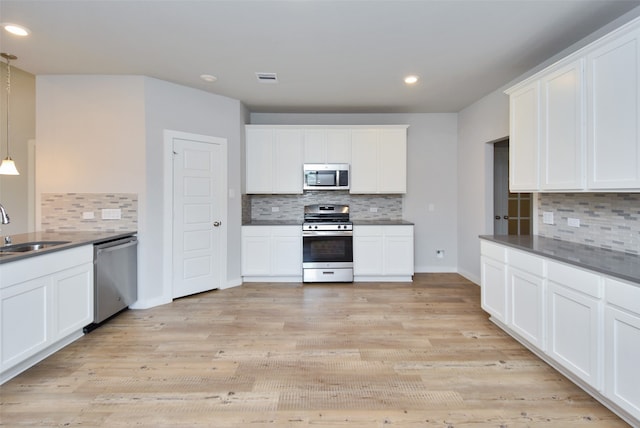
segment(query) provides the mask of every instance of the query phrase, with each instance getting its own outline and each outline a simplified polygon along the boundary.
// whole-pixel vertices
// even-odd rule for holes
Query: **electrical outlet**
[[[271,212],[274,213],[279,212],[280,210],[280,208],[276,206],[272,206],[271,208]]]
[[[568,218],[567,221],[568,226],[570,227],[574,227],[579,228],[580,226],[580,219],[576,218]]]
[[[82,219],[86,219],[87,220],[96,218],[93,211],[89,211],[87,212],[83,212],[82,215]]]
[[[101,218],[103,219],[116,220],[121,219],[121,209],[117,208],[119,209],[102,209],[101,212]]]
[[[554,213],[552,212],[543,211],[543,224],[548,224],[553,225],[554,223]]]
[[[369,211],[373,213],[377,213],[378,212],[378,208],[376,207],[371,207],[370,206]]]
[[[442,259],[444,258],[445,252],[444,250],[436,250],[436,257]]]

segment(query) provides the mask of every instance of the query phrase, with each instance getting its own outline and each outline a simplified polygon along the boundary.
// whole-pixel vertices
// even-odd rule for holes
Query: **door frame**
[[[487,142],[488,148],[486,160],[488,168],[486,172],[486,177],[488,186],[486,187],[487,203],[485,213],[487,221],[487,233],[495,234],[495,214],[494,210],[495,204],[495,172],[494,168],[495,162],[495,143],[510,142],[510,136],[507,136]],[[539,210],[538,203],[538,192],[522,192],[525,193],[531,193],[531,216],[530,218],[531,226],[530,235],[538,235],[538,214]]]
[[[174,206],[173,185],[174,170],[173,169],[173,139],[179,139],[192,140],[204,143],[218,144],[221,138],[225,141],[225,154],[227,151],[226,142],[226,138],[222,137],[217,137],[164,129],[163,134],[163,183],[162,238],[163,245],[162,252],[162,295],[166,297],[169,301],[173,301],[173,210]],[[227,260],[225,259],[221,265],[221,288],[226,287],[227,277]],[[224,194],[222,212],[226,213],[222,221],[227,222],[228,204],[226,193],[227,186],[226,184],[227,176],[225,176]],[[225,249],[224,253],[226,256],[226,251],[227,235],[223,237],[223,242]],[[228,166],[228,159],[225,160]]]

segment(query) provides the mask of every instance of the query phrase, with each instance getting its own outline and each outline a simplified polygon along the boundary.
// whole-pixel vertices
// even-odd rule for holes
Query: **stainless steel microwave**
[[[303,190],[349,190],[349,164],[304,164],[304,175]]]

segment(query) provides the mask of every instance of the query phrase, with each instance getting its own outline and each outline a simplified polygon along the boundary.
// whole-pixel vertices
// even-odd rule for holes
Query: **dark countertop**
[[[134,235],[138,232],[136,231],[81,231],[63,232],[36,232],[11,235],[12,245],[20,244],[29,242],[52,241],[69,241],[67,243],[38,250],[21,253],[0,254],[0,264],[11,262],[63,250],[85,245],[90,245]],[[4,239],[3,235],[0,239]]]
[[[252,220],[251,222],[242,224],[242,226],[302,226],[302,221],[294,220]],[[370,225],[374,226],[387,225],[414,225],[414,223],[400,219],[381,219],[379,220],[352,220],[353,225]]]
[[[242,226],[298,226],[302,227],[302,221],[292,220],[253,220],[247,223],[243,223]]]
[[[377,226],[398,225],[414,225],[414,223],[405,220],[399,219],[387,219],[383,220],[353,220],[353,224],[356,226]]]
[[[624,280],[640,284],[640,256],[560,240],[538,236],[484,235],[479,238],[546,257],[555,260]]]

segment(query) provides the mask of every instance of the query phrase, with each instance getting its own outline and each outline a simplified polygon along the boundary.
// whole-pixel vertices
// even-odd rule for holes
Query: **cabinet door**
[[[584,60],[578,60],[555,71],[541,80],[542,89],[541,124],[542,131],[541,140],[541,189],[546,190],[576,190],[585,188],[584,169],[583,165],[586,163],[584,123],[584,89],[583,76]]]
[[[349,129],[335,129],[327,128],[325,129],[306,129],[304,132],[304,163],[351,163],[351,133]]]
[[[611,41],[606,42],[587,55],[588,103],[588,186],[592,189],[617,189],[640,188],[640,96],[640,45],[637,31]]]
[[[0,366],[2,371],[15,365],[45,348],[49,344],[51,319],[50,306],[51,283],[49,275],[9,287],[0,290],[0,353],[1,357]]]
[[[606,278],[605,283],[606,290],[605,329],[605,395],[640,420],[640,371],[637,366],[640,359],[640,288],[637,284],[633,284]]]
[[[509,265],[508,274],[510,301],[510,315],[509,326],[525,339],[533,345],[542,350],[545,348],[544,335],[544,319],[545,315],[544,300],[544,279],[526,272],[513,268]]]
[[[383,230],[381,226],[354,226],[353,236],[354,275],[383,275]]]
[[[250,194],[257,193],[271,193],[274,186],[273,176],[274,172],[273,153],[274,135],[274,131],[270,129],[254,129],[248,128],[246,131],[246,192]]]
[[[242,228],[242,275],[253,275],[264,276],[270,274],[271,253],[270,236],[271,232],[269,227],[264,227],[248,226]]]
[[[383,230],[384,232],[384,275],[406,275],[410,276],[414,274],[414,253],[413,230],[413,226],[385,226]]]
[[[280,129],[275,131],[275,140],[273,157],[274,161],[274,182],[273,193],[295,194],[299,194],[303,193],[303,145],[302,130],[298,129]]]
[[[548,332],[548,354],[586,382],[599,390],[601,389],[600,373],[601,359],[599,352],[601,348],[600,338],[601,310],[601,303],[598,299],[573,290],[555,282],[549,281],[548,311],[549,315]]]
[[[271,274],[279,276],[302,276],[302,243],[301,228],[297,226],[277,226],[272,228],[272,234],[271,241],[272,265]]]
[[[319,129],[308,129],[304,131],[304,163],[327,163],[327,134],[325,130]]]
[[[607,396],[622,408],[633,414],[636,418],[640,418],[640,370],[638,370],[638,361],[640,361],[640,314],[630,313],[608,305],[605,309],[605,361],[605,391]]]
[[[498,261],[484,255],[481,255],[481,305],[484,310],[503,323],[507,323],[507,289],[506,266],[503,262]]]
[[[352,158],[350,184],[350,193],[376,193],[378,189],[378,142],[379,134],[377,130],[369,129],[358,129],[352,131]]]
[[[539,184],[539,149],[540,117],[539,113],[540,95],[539,82],[537,81],[518,90],[510,95],[510,140],[509,144],[510,154],[509,171],[511,192],[526,191],[537,191]]]
[[[93,263],[87,263],[80,266],[57,273],[52,276],[53,297],[55,318],[52,324],[52,339],[55,340],[62,338],[76,331],[80,330],[85,326],[93,322],[94,301],[93,274]]]
[[[326,154],[327,152],[326,159],[327,163],[345,163],[350,164],[352,159],[351,148],[351,130],[347,129],[328,129],[326,132],[326,141],[327,147]]]
[[[406,193],[406,166],[407,162],[406,139],[406,129],[384,129],[380,131],[378,147],[379,152],[378,157],[379,164],[378,169],[378,193]]]

